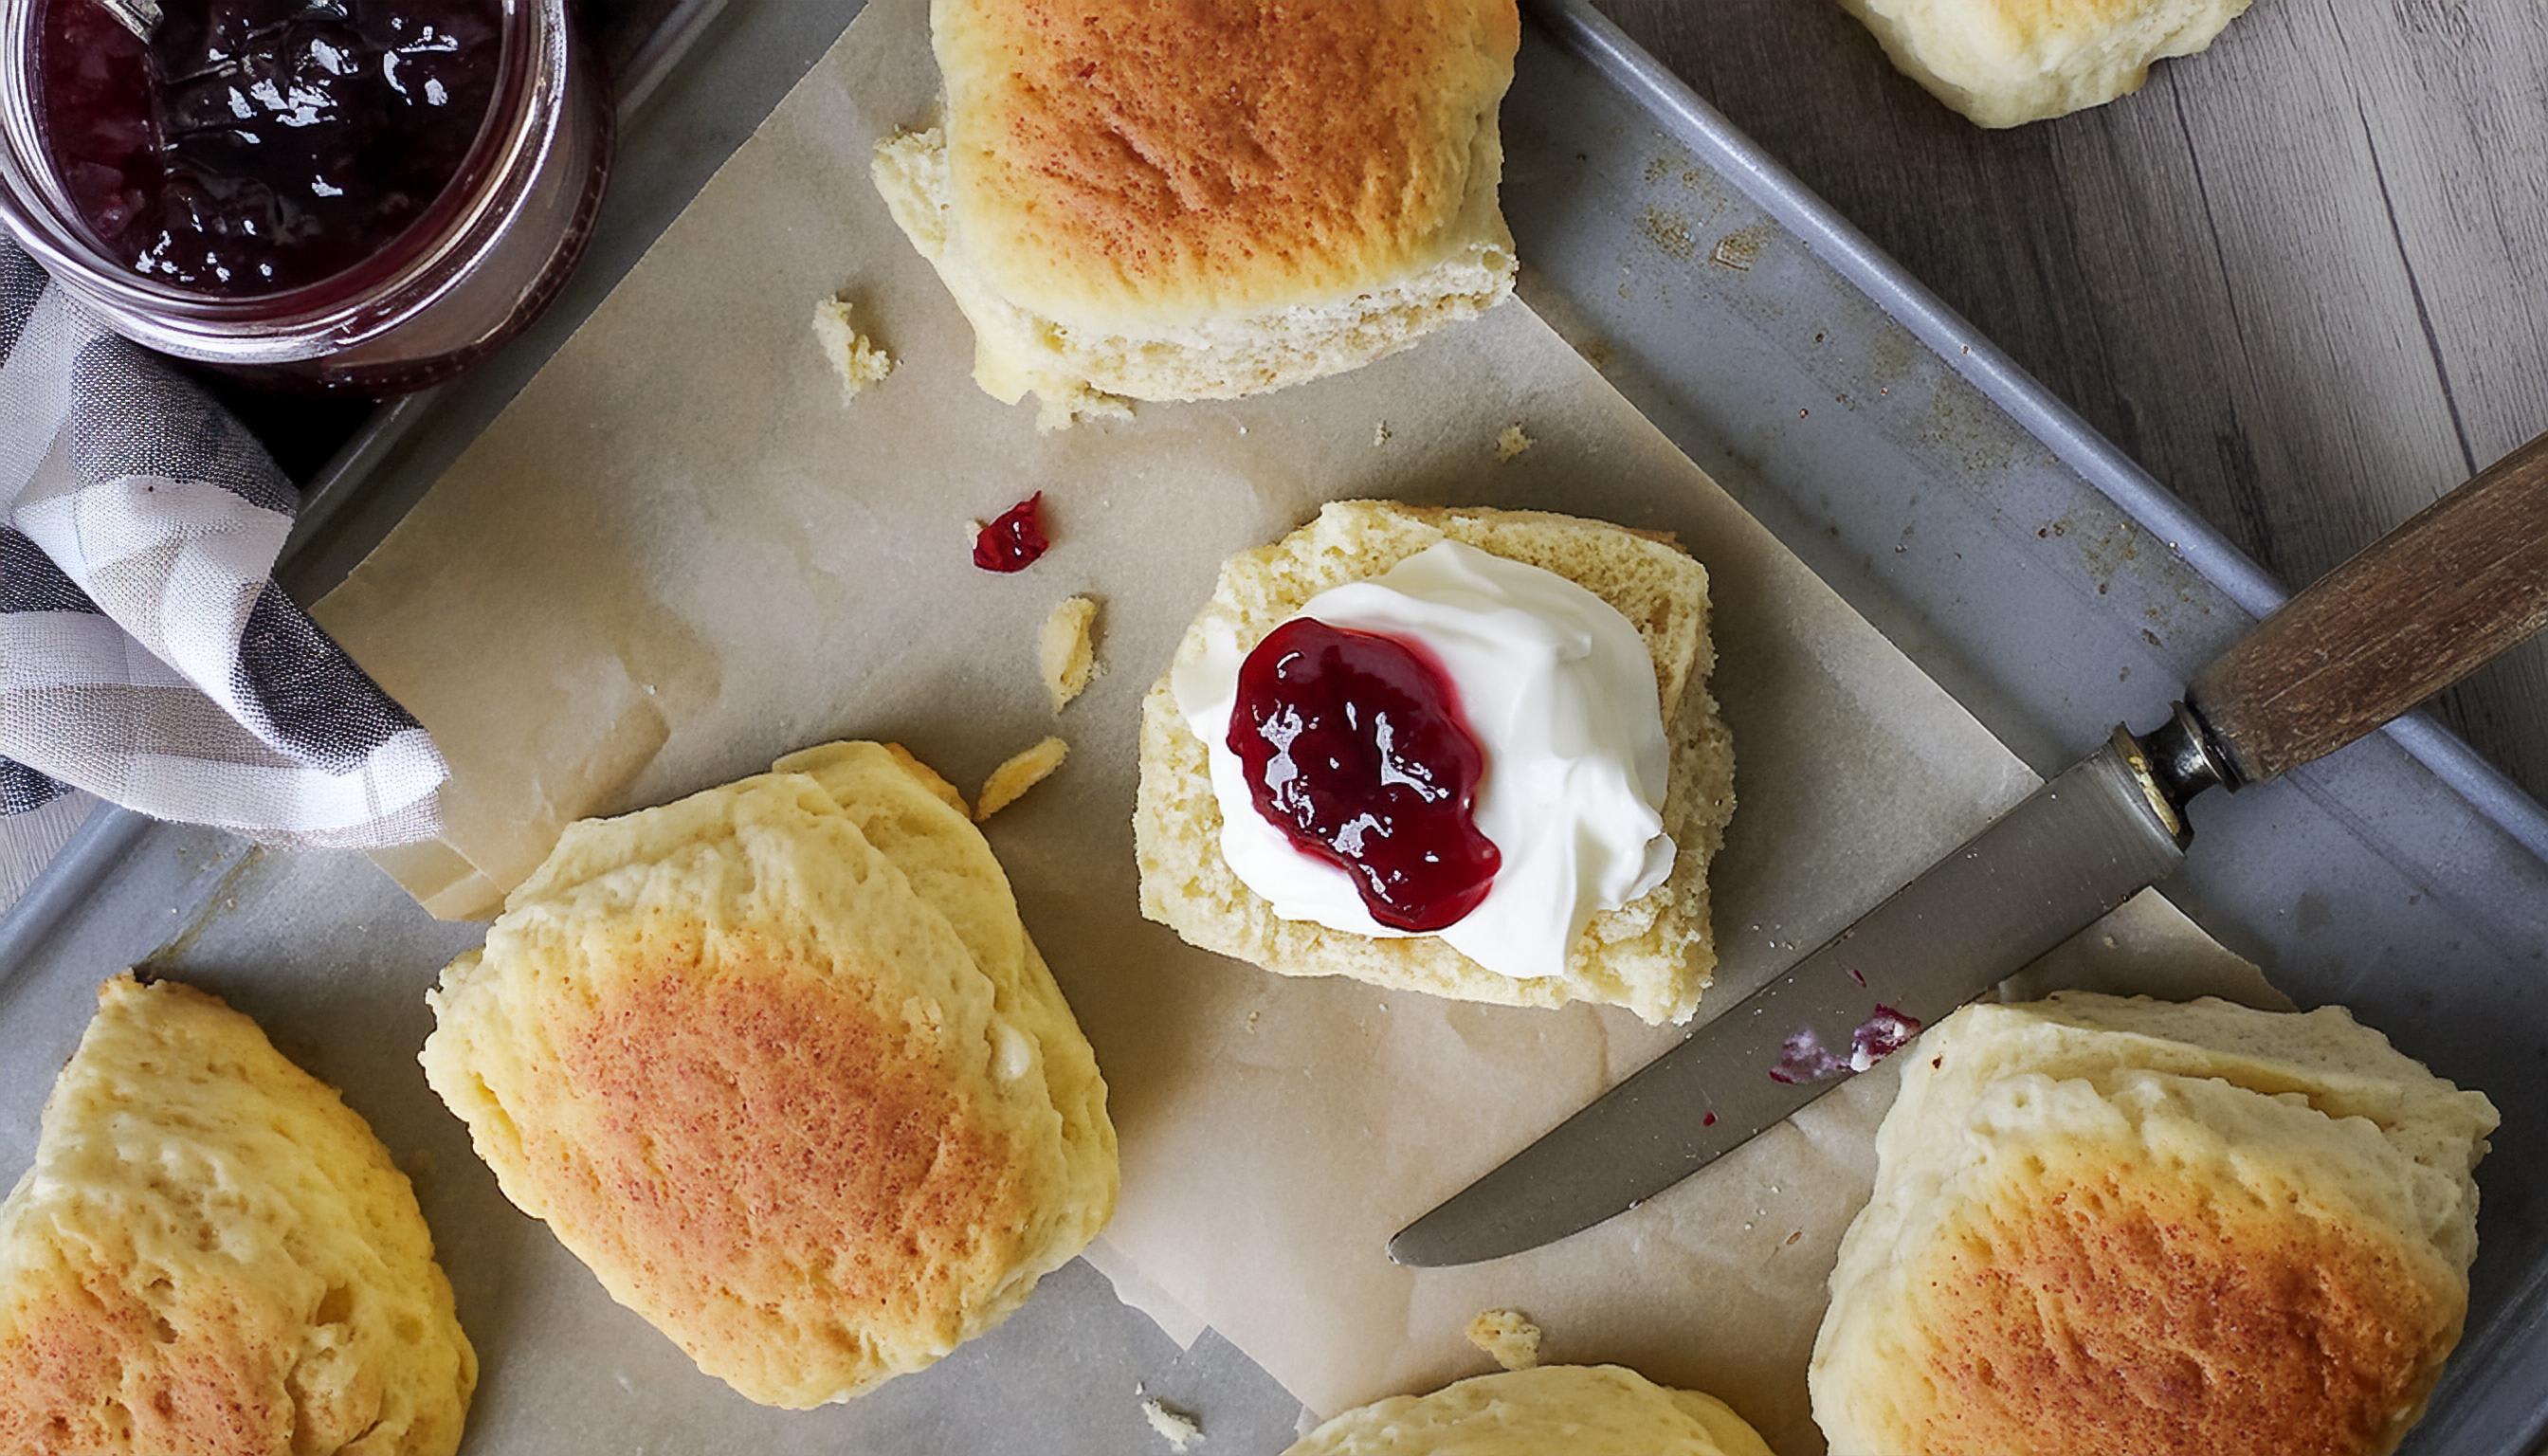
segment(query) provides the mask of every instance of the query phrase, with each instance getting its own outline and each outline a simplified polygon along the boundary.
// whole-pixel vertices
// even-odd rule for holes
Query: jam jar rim
[[[371,332],[358,320],[414,293],[423,299],[443,288],[433,281],[458,254],[493,243],[490,214],[505,203],[489,185],[523,147],[549,144],[537,122],[542,89],[555,91],[563,82],[572,19],[567,0],[496,0],[500,13],[499,70],[487,113],[450,182],[414,221],[362,262],[309,283],[269,293],[227,295],[181,287],[137,274],[101,249],[65,191],[46,137],[36,36],[44,7],[63,0],[0,0],[0,221],[19,244],[73,294],[96,294],[121,309],[145,312],[216,333],[235,332],[245,337],[324,332],[339,342]]]

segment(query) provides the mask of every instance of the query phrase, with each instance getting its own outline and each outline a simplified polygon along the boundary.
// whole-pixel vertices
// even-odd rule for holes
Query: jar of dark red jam
[[[159,0],[162,17],[146,42],[124,29],[97,0],[0,0],[0,204],[10,230],[70,297],[128,337],[165,353],[266,378],[387,396],[440,382],[518,329],[548,301],[582,249],[598,204],[612,139],[607,87],[564,0]]]

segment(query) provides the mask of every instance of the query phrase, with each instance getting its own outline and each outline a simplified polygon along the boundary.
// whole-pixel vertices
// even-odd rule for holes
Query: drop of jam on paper
[[[1486,770],[1486,755],[1462,716],[1455,688],[1440,665],[1419,644],[1299,617],[1273,630],[1240,667],[1228,746],[1240,758],[1255,807],[1301,851],[1346,869],[1371,917],[1392,929],[1424,934],[1456,924],[1484,899],[1501,864],[1501,853],[1476,827],[1473,804]]]
[[[982,570],[1002,574],[1020,572],[1038,561],[1050,546],[1041,519],[1042,492],[1037,492],[984,525],[976,535],[972,555],[973,563]]]
[[[1717,1115],[1711,1111],[1704,1114],[1701,1123],[1703,1128],[1715,1126],[1718,1120]]]
[[[1854,981],[1863,988],[1868,984],[1866,976],[1856,965],[1845,965],[1845,969]]]
[[[1879,1003],[1871,1017],[1854,1029],[1846,1056],[1824,1046],[1811,1028],[1803,1028],[1784,1039],[1780,1059],[1769,1070],[1772,1080],[1795,1086],[1821,1081],[1849,1073],[1863,1072],[1910,1043],[1924,1026],[1916,1017]]]

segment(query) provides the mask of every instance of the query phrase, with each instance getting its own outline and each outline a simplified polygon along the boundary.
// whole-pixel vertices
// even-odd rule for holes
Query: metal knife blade
[[[1882,1044],[1884,1010],[1925,1025],[1954,1011],[2174,869],[2184,857],[2187,829],[2133,736],[2119,730],[2107,747],[2058,775],[1828,943],[1517,1154],[1396,1235],[1388,1251],[1398,1263],[1426,1267],[1466,1264],[1516,1253],[1574,1233],[1638,1205],[1797,1111],[1849,1076],[1854,1041],[1864,1064]],[[1841,1064],[1819,1079],[1809,1077],[1820,1051]]]

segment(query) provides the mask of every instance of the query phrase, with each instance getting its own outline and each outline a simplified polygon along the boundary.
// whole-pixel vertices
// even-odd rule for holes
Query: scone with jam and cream
[[[1539,1007],[1586,1001],[1624,1007],[1653,1023],[1688,1019],[1714,968],[1706,872],[1733,807],[1731,743],[1705,682],[1711,667],[1706,571],[1672,541],[1609,524],[1545,513],[1434,508],[1365,501],[1336,503],[1280,543],[1233,558],[1144,706],[1136,827],[1143,911],[1195,945],[1288,975],[1337,975],[1458,999]]]

